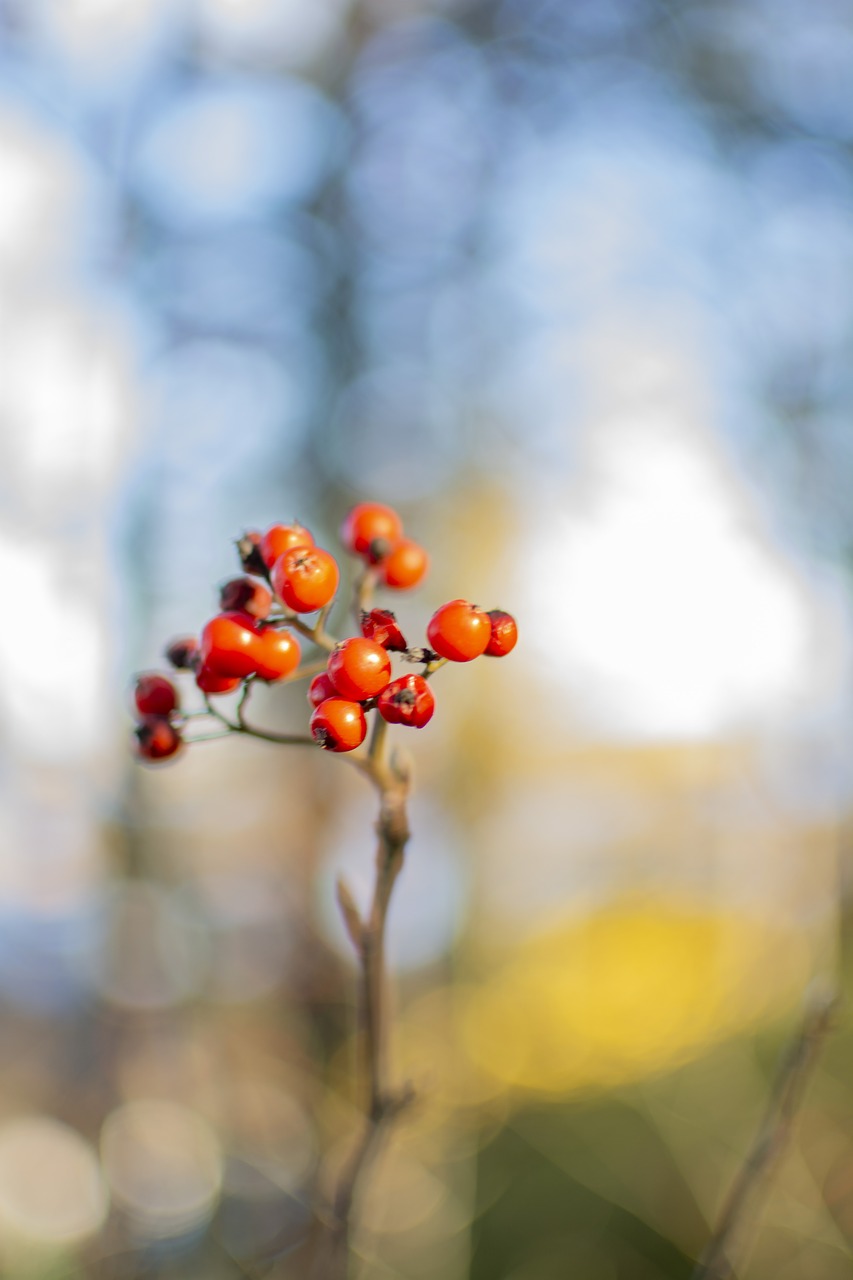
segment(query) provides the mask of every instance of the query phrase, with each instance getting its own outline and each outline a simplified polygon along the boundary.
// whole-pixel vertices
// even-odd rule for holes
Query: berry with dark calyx
[[[183,745],[181,734],[167,718],[159,716],[146,716],[135,730],[137,756],[142,760],[152,762],[165,760],[175,755]]]
[[[194,637],[188,636],[174,639],[165,650],[165,656],[172,666],[179,670],[196,670],[200,660],[198,640]]]
[[[490,656],[504,656],[513,650],[517,642],[517,625],[513,616],[503,610],[496,609],[488,611],[491,628],[491,632],[489,642],[484,652]]]
[[[328,698],[338,696],[335,687],[330,678],[328,672],[324,671],[318,674],[311,680],[307,692],[307,698],[311,706],[315,708]]]
[[[440,607],[431,618],[427,630],[428,639],[434,650],[442,657],[455,662],[467,662],[483,654],[489,642],[491,634],[491,623],[487,613],[466,600],[456,599]]]
[[[395,614],[391,610],[375,608],[368,612],[362,611],[360,616],[362,636],[379,644],[388,651],[402,652],[406,650],[407,644],[397,623]]]
[[[270,527],[262,537],[259,548],[261,557],[267,569],[271,570],[276,560],[287,551],[295,547],[315,546],[314,539],[310,531],[296,521],[288,525],[276,524]]]
[[[263,577],[267,576],[267,568],[261,555],[260,546],[262,536],[259,531],[252,530],[245,533],[235,543],[242,567],[246,573],[258,575]]]
[[[404,590],[417,586],[425,576],[429,566],[429,555],[422,546],[413,540],[404,538],[399,541],[382,562],[380,569],[380,578],[383,584],[390,588]]]
[[[286,607],[297,613],[309,613],[324,607],[332,601],[336,593],[340,577],[337,563],[329,553],[317,547],[293,547],[277,559],[272,569],[271,580],[274,589]]]
[[[278,630],[272,627],[262,629],[260,636],[256,671],[259,678],[267,682],[272,682],[286,678],[298,667],[301,652],[298,640],[290,631],[284,629]]]
[[[223,612],[244,612],[256,619],[263,620],[268,616],[272,605],[272,595],[268,587],[257,579],[246,577],[239,577],[227,581],[220,589],[220,607]]]
[[[134,690],[134,700],[137,712],[142,716],[167,717],[179,708],[179,697],[176,688],[168,678],[156,673],[145,673],[136,678]]]
[[[210,695],[231,693],[241,686],[243,682],[243,678],[239,676],[235,677],[222,676],[203,666],[196,672],[196,685],[204,693]]]
[[[435,704],[434,696],[427,681],[421,675],[409,674],[392,681],[378,696],[377,707],[379,713],[388,723],[405,725],[420,728],[427,724],[433,715]]]
[[[229,677],[243,677],[256,673],[259,656],[259,633],[256,622],[250,615],[239,612],[228,612],[217,615],[206,624],[201,633],[200,650],[202,665],[214,674]]]
[[[376,696],[389,683],[391,676],[391,663],[387,651],[379,644],[363,637],[350,637],[336,646],[329,656],[327,671],[338,694],[344,698],[360,701]]]
[[[403,536],[402,520],[394,509],[383,504],[366,502],[358,504],[349,512],[340,529],[341,542],[347,551],[365,558],[371,564],[381,563]]]
[[[359,703],[339,697],[332,697],[325,700],[316,707],[310,719],[310,730],[313,738],[324,749],[340,753],[354,750],[363,742],[367,731],[367,726],[364,712]]]

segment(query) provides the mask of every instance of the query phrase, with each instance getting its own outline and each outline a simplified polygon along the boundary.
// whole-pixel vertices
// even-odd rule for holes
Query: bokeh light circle
[[[222,1157],[219,1143],[210,1126],[200,1115],[181,1105],[166,1100],[144,1099],[124,1104],[109,1115],[101,1131],[101,1155],[103,1167],[116,1204],[127,1214],[135,1234],[152,1239],[170,1238],[190,1233],[208,1220],[218,1202],[222,1180]]]
[[[7,1240],[49,1248],[60,1248],[80,1243],[99,1229],[106,1216],[108,1197],[95,1152],[78,1133],[64,1124],[49,1117],[36,1115],[16,1118],[0,1128],[0,1236]]]

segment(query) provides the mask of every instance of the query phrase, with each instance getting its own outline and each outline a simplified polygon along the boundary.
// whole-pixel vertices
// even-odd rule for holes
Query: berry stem
[[[369,611],[371,607],[374,593],[378,579],[378,572],[374,566],[366,565],[357,577],[354,584],[352,610],[356,626],[360,631],[361,625],[361,614]]]
[[[394,887],[403,865],[405,848],[410,836],[407,809],[409,786],[409,772],[396,768],[388,755],[387,723],[377,714],[367,755],[353,761],[369,777],[379,794],[377,833],[376,874],[370,910],[356,934],[360,973],[359,977],[365,1122],[363,1129],[337,1184],[324,1243],[315,1260],[315,1276],[324,1280],[345,1280],[348,1270],[352,1216],[359,1186],[393,1120],[415,1097],[409,1084],[398,1090],[390,1089],[387,1055],[388,1005],[385,965],[385,940],[387,916]],[[350,937],[355,932],[350,921]]]
[[[334,638],[326,633],[324,623],[328,611],[328,607],[318,615],[313,627],[306,623],[297,615],[286,615],[287,625],[309,639],[319,647],[328,652],[333,650],[337,642]]]
[[[229,733],[238,733],[276,744],[299,746],[316,746],[313,738],[304,735],[282,734],[261,729],[247,724],[243,718],[244,706],[251,689],[251,683],[247,683],[237,708],[238,723],[233,723],[206,698],[207,713],[221,723]],[[209,735],[213,737],[228,736],[224,734]],[[206,739],[199,737],[192,741],[201,741]]]

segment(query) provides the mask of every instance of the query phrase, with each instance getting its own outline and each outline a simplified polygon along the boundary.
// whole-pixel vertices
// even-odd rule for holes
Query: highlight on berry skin
[[[512,614],[497,608],[486,610],[460,597],[436,607],[426,625],[426,643],[406,639],[392,610],[374,602],[374,592],[409,590],[421,584],[430,566],[427,550],[406,535],[400,514],[383,503],[367,501],[352,507],[340,526],[343,550],[356,559],[354,590],[341,591],[341,568],[335,556],[317,544],[312,533],[296,519],[245,532],[235,541],[240,574],[224,581],[218,592],[218,609],[196,633],[176,637],[163,649],[175,678],[154,671],[141,673],[134,682],[135,755],[147,764],[168,761],[191,743],[236,733],[289,744],[304,743],[337,754],[357,752],[367,738],[368,722],[421,729],[433,719],[436,702],[431,680],[445,663],[467,663],[481,656],[504,657],[517,645],[517,626]],[[306,725],[304,700],[300,730],[280,735],[254,726],[246,710],[256,684],[283,686],[298,682],[309,707]],[[174,679],[182,674],[195,690],[196,709],[187,709]]]
[[[364,741],[367,731],[366,719],[362,706],[358,702],[335,696],[324,700],[315,710],[311,717],[310,724],[311,733],[314,739],[323,749],[339,753],[352,751]]]
[[[440,607],[433,615],[428,625],[427,635],[432,648],[442,657],[449,661],[458,662],[470,661],[484,653],[489,643],[491,635],[491,623],[488,614],[477,606],[463,599],[456,599]]]

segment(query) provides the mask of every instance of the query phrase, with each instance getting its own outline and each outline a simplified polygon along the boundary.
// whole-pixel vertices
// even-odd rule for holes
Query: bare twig
[[[378,571],[376,567],[371,565],[366,565],[355,580],[353,589],[352,612],[356,627],[361,630],[361,614],[369,612],[372,605],[374,592],[378,581]]]
[[[692,1275],[692,1280],[726,1280],[733,1275],[732,1253],[754,1221],[761,1197],[790,1140],[794,1120],[826,1036],[832,1028],[838,1001],[833,993],[812,1001],[806,1012],[801,1028],[783,1056],[761,1124],[745,1160],[737,1174],[721,1211],[716,1227]]]
[[[339,896],[349,935],[355,944],[360,964],[360,992],[365,1118],[362,1131],[339,1178],[325,1223],[326,1231],[315,1261],[315,1276],[324,1280],[341,1280],[348,1275],[352,1213],[361,1182],[391,1122],[414,1098],[410,1086],[396,1091],[389,1088],[387,1060],[387,1008],[384,954],[387,913],[395,883],[402,866],[409,834],[407,808],[409,780],[407,771],[395,767],[395,759],[387,757],[387,723],[377,716],[367,756],[358,765],[370,778],[379,793],[380,809],[376,828],[378,839],[375,882],[371,907],[365,919],[360,920],[347,890]]]

